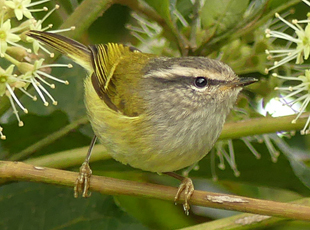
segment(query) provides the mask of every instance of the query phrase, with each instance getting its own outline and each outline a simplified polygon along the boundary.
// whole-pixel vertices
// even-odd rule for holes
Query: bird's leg
[[[187,177],[184,177],[173,172],[165,172],[164,174],[171,176],[181,181],[181,183],[175,196],[175,202],[179,200],[180,198],[181,193],[184,191],[185,198],[183,206],[184,210],[187,215],[189,215],[189,210],[190,208],[189,201],[194,191],[194,186],[191,179]]]
[[[89,162],[91,156],[92,150],[96,142],[97,138],[98,137],[94,136],[89,147],[85,160],[81,166],[80,169],[79,175],[75,182],[74,191],[74,197],[76,198],[80,195],[78,194],[82,194],[82,197],[89,197],[91,196],[91,192],[88,191],[90,186],[90,178],[92,174],[92,170],[90,169]]]

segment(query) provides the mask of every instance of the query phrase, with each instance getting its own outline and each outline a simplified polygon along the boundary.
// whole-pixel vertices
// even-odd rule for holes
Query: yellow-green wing
[[[127,116],[135,116],[139,114],[139,107],[135,106],[139,103],[142,103],[141,99],[138,94],[139,90],[138,82],[141,78],[143,73],[141,71],[151,55],[142,53],[135,48],[123,45],[121,44],[110,43],[103,45],[99,45],[89,46],[92,53],[93,66],[94,72],[91,77],[93,86],[99,96],[110,108]]]
[[[44,43],[54,48],[58,51],[64,54],[83,67],[90,72],[92,72],[92,68],[91,53],[88,47],[74,40],[58,34],[40,31],[31,30],[26,33],[26,35]]]

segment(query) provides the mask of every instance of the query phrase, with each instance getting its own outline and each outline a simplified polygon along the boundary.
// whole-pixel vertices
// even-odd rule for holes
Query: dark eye
[[[205,87],[208,83],[208,82],[207,78],[203,77],[197,77],[194,82],[194,83],[196,87],[201,88]]]

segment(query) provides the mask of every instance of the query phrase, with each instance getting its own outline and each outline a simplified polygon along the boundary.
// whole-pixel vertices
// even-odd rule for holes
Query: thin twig
[[[280,117],[269,117],[255,118],[234,122],[230,122],[225,124],[223,130],[219,139],[235,139],[247,136],[269,133],[273,133],[279,131],[285,131],[300,130],[304,125],[310,113],[304,113],[295,124],[290,123],[297,116],[295,115],[286,116]],[[87,117],[84,117],[66,126],[62,129],[54,133],[32,145],[25,149],[19,153],[13,155],[9,160],[19,160],[28,156],[39,149],[53,142],[62,137],[72,130],[77,128],[79,126],[88,122]],[[81,162],[78,155],[73,154],[71,162]],[[49,154],[49,156],[43,156],[44,161],[48,162],[51,159]],[[56,153],[58,160],[58,154],[61,156],[65,155],[62,153]],[[85,157],[87,150],[84,150],[84,157]],[[55,167],[55,165],[47,165],[50,167]],[[70,152],[78,150],[70,150]]]
[[[85,159],[86,154],[89,148],[89,146],[85,146],[87,147],[83,147],[64,151],[59,152],[52,154],[45,155],[34,158],[30,158],[22,162],[33,165],[37,165],[47,167],[63,169],[72,167],[76,167],[77,165],[81,165],[82,163]],[[95,145],[92,151],[92,155],[90,159],[90,162],[95,162],[101,160],[106,160],[111,158],[106,149],[103,145],[99,144]]]
[[[61,26],[61,28],[68,28],[72,26],[74,26],[77,28],[73,31],[67,32],[66,36],[71,37],[69,38],[76,39],[81,37],[81,36],[97,18],[103,14],[114,2],[113,0],[84,0],[73,12],[66,20]]]
[[[293,6],[302,1],[299,0],[292,0],[290,1],[284,3],[286,4],[281,4],[277,7],[267,12],[266,7],[262,8],[262,10],[248,20],[243,20],[241,23],[219,35],[213,37],[205,42],[195,51],[194,55],[208,55],[218,49],[225,44],[227,44],[232,41],[246,34],[249,34],[258,28],[262,25],[266,24],[266,23],[276,12],[280,12]],[[267,6],[268,2],[263,3]]]
[[[200,15],[201,7],[201,2],[200,0],[196,0],[193,7],[193,11],[191,27],[190,40],[190,46],[191,52],[197,49],[197,43],[196,39],[197,32],[200,26]]]
[[[243,137],[268,133],[273,133],[282,131],[286,131],[299,130],[303,128],[307,120],[310,115],[309,111],[300,116],[296,123],[291,123],[296,117],[296,115],[292,115],[280,117],[269,117],[255,118],[234,122],[230,122],[225,124],[223,130],[221,134],[220,139],[235,139]]]
[[[19,160],[25,158],[30,155],[34,152],[52,143],[58,139],[64,136],[72,130],[77,128],[81,125],[88,123],[88,119],[87,116],[85,116],[81,118],[75,121],[74,121],[63,128],[49,135],[41,140],[30,146],[18,153],[12,155],[9,159],[10,160],[14,161]]]

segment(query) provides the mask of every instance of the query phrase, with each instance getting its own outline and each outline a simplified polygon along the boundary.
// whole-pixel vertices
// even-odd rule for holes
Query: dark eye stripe
[[[200,77],[202,76],[197,77],[193,77],[176,75],[175,76],[167,78],[159,77],[152,77],[152,79],[157,81],[159,82],[166,83],[167,85],[168,81],[170,84],[192,84],[190,85],[194,84],[197,87],[195,83],[195,81],[199,78],[204,78],[209,86],[212,85],[224,85],[228,83],[229,81],[222,80],[210,79],[206,77]]]

